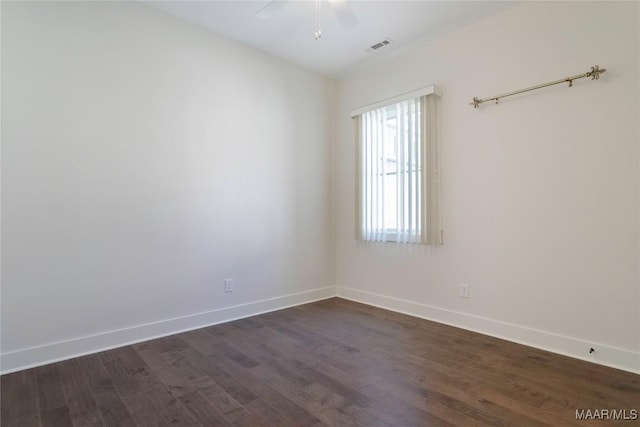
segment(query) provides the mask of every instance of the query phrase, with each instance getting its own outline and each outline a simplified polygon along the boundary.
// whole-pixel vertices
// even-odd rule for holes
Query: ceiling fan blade
[[[282,9],[282,8],[287,2],[287,0],[272,0],[259,10],[255,14],[256,17],[263,20],[267,20],[271,18]]]
[[[328,0],[331,7],[342,26],[346,29],[352,29],[358,25],[358,21],[355,15],[350,7],[345,0]]]

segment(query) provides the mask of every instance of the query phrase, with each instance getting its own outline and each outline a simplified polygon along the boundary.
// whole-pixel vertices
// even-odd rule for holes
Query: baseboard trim
[[[336,287],[327,287],[237,305],[185,316],[139,325],[123,329],[110,331],[94,335],[77,338],[0,354],[0,374],[5,374],[26,369],[124,346],[162,337],[231,321],[329,298],[336,296]]]
[[[107,332],[0,354],[0,371],[1,375],[141,342],[287,308],[337,296],[346,299],[437,322],[575,358],[635,373],[640,374],[640,353],[513,324],[384,295],[346,287],[326,287],[237,305]],[[586,351],[592,346],[597,351],[590,357]]]
[[[393,297],[346,287],[337,287],[337,293],[338,297],[409,315],[453,326],[555,353],[635,373],[640,374],[640,353],[628,350],[591,342],[527,327],[419,303]],[[592,347],[597,350],[589,357],[588,349]]]

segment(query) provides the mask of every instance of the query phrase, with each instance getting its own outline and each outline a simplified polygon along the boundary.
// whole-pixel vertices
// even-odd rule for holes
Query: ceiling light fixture
[[[319,40],[322,36],[322,32],[320,28],[320,20],[321,4],[321,0],[316,0],[315,3],[315,16],[316,30],[314,34],[315,40]]]
[[[323,1],[327,1],[331,9],[340,23],[343,29],[350,30],[354,28],[358,25],[358,21],[346,0],[314,0],[315,12],[315,29],[314,36],[317,41],[322,37],[322,31],[320,27],[321,9]],[[284,0],[271,0],[264,6],[255,13],[256,17],[263,20],[269,20],[283,12],[284,6],[290,1]]]

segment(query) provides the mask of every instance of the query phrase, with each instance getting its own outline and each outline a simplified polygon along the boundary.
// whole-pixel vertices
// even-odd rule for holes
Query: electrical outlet
[[[224,282],[224,290],[227,294],[228,293],[233,291],[233,279],[225,279]]]
[[[467,284],[460,284],[459,287],[459,296],[462,298],[469,298],[469,285]]]

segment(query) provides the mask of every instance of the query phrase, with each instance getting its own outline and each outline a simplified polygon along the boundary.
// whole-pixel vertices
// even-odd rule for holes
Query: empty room
[[[638,425],[640,406],[640,1],[360,1],[356,0],[260,1],[0,1],[1,272],[0,295],[0,424],[7,427],[164,426],[547,426]]]

